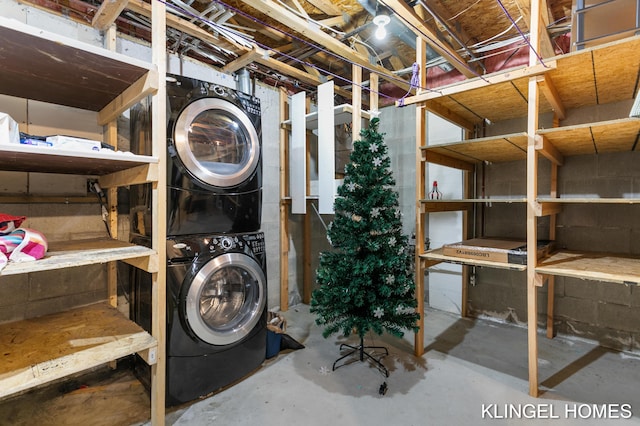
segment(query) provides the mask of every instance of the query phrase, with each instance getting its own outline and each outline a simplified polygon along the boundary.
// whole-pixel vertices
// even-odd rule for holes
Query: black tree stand
[[[385,355],[389,355],[388,351],[386,347],[378,346],[364,346],[363,338],[361,335],[360,340],[360,344],[358,347],[346,344],[340,344],[340,352],[344,347],[352,349],[348,353],[342,356],[335,361],[333,365],[333,372],[339,367],[346,365],[347,364],[343,364],[337,367],[336,368],[336,364],[342,360],[358,352],[360,361],[364,361],[365,357],[366,357],[376,365],[385,375],[385,377],[390,377],[387,368],[377,359],[364,350],[373,349],[379,349],[383,350]]]

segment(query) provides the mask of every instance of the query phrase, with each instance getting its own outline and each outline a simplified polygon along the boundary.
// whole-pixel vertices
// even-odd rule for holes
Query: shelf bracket
[[[563,165],[564,161],[564,157],[557,149],[549,140],[546,136],[542,135],[535,135],[535,148],[545,157],[552,162],[558,165]]]

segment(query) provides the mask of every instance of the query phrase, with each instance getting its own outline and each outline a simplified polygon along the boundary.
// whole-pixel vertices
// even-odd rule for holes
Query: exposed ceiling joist
[[[112,25],[120,14],[127,6],[128,0],[104,0],[95,15],[92,21],[92,26],[102,32]]]
[[[435,51],[443,57],[455,68],[461,73],[467,77],[473,77],[478,75],[474,68],[468,65],[467,61],[460,56],[456,51],[447,46],[439,40],[437,35],[425,25],[424,21],[403,1],[399,0],[381,0],[382,3],[407,23],[409,28],[420,38],[426,42]]]
[[[555,51],[552,44],[547,28],[549,25],[549,14],[546,0],[542,0],[541,9],[541,14],[542,22],[540,34],[540,54],[543,58],[547,58],[555,56]],[[523,18],[525,28],[520,28],[524,32],[528,32],[530,27],[531,15],[530,0],[514,0],[516,5],[517,5]]]
[[[408,90],[410,86],[408,82],[403,82],[397,77],[384,68],[370,63],[369,58],[358,53],[338,40],[317,28],[310,26],[308,22],[271,0],[243,0],[244,3],[256,9],[302,35],[317,42],[332,52],[349,61],[377,73],[383,78],[404,89]]]

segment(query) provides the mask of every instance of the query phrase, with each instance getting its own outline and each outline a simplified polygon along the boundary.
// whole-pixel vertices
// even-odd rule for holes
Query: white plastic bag
[[[0,144],[4,145],[11,144],[20,144],[20,137],[19,132],[18,123],[9,116],[8,114],[0,112]]]

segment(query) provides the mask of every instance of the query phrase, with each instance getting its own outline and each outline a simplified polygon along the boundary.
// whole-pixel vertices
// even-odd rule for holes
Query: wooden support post
[[[423,211],[421,202],[425,197],[425,187],[426,183],[425,168],[425,162],[421,153],[421,149],[426,140],[426,115],[427,111],[423,103],[416,106],[416,161],[415,165],[416,169],[416,228],[415,232],[416,238],[415,269],[415,296],[417,300],[417,311],[420,316],[417,323],[418,331],[415,335],[414,350],[416,356],[422,356],[424,353],[424,270],[426,266],[423,262],[420,256],[425,251],[424,240],[424,224],[426,215]],[[426,43],[419,36],[416,40],[416,60],[420,68],[420,87],[426,87]]]
[[[152,334],[157,342],[157,362],[151,366],[151,424],[155,426],[165,425],[166,349],[166,224],[166,180],[166,129],[165,125],[152,125],[153,155],[158,157],[158,177],[157,182],[152,191],[153,201],[152,213],[154,220],[152,232],[153,239],[152,244],[156,251],[160,265],[157,273],[152,273],[152,319]],[[152,2],[152,62],[156,65],[158,74],[158,89],[153,97],[152,106],[152,123],[166,123],[166,31],[166,7],[164,3],[158,2]]]
[[[547,281],[547,327],[546,332],[547,338],[552,339],[554,336],[554,321],[555,275],[549,275]],[[551,163],[551,179],[550,198],[557,198],[558,163]],[[556,230],[557,214],[550,215],[549,234],[549,240],[556,240]]]
[[[461,317],[467,317],[468,286],[470,282],[471,266],[467,265],[463,265],[462,270],[462,280],[461,303]],[[463,239],[467,239],[472,238],[471,231],[472,227],[471,222],[473,219],[473,209],[467,209],[462,211],[463,218],[462,231]],[[463,170],[463,198],[469,199],[473,197],[473,173],[469,171]]]
[[[370,113],[378,114],[379,109],[379,98],[378,94],[379,88],[379,75],[374,73],[370,73],[369,82],[370,95],[369,100],[369,109]]]
[[[362,116],[361,112],[362,102],[362,91],[361,87],[362,83],[362,68],[359,66],[354,64],[352,67],[352,141],[360,140],[360,132],[362,128]]]
[[[280,310],[284,312],[288,310],[289,275],[289,269],[288,265],[289,259],[289,213],[286,200],[288,187],[288,174],[287,172],[289,164],[288,158],[289,140],[289,131],[281,125],[280,130],[280,143],[279,147],[280,159],[280,168],[279,173],[280,183],[280,242]],[[281,123],[288,119],[288,94],[285,88],[281,86],[279,95],[280,105],[280,121]]]
[[[528,113],[527,132],[528,136],[527,157],[527,313],[528,347],[529,385],[529,394],[534,397],[538,397],[538,340],[537,336],[538,288],[538,283],[541,279],[540,275],[536,273],[535,269],[537,265],[537,218],[536,214],[538,183],[538,155],[535,138],[538,127],[539,88],[536,77],[530,77],[528,84]],[[531,46],[538,52],[540,44],[540,4],[541,0],[532,0],[531,5]],[[536,51],[530,50],[529,65],[533,67],[537,62]]]

